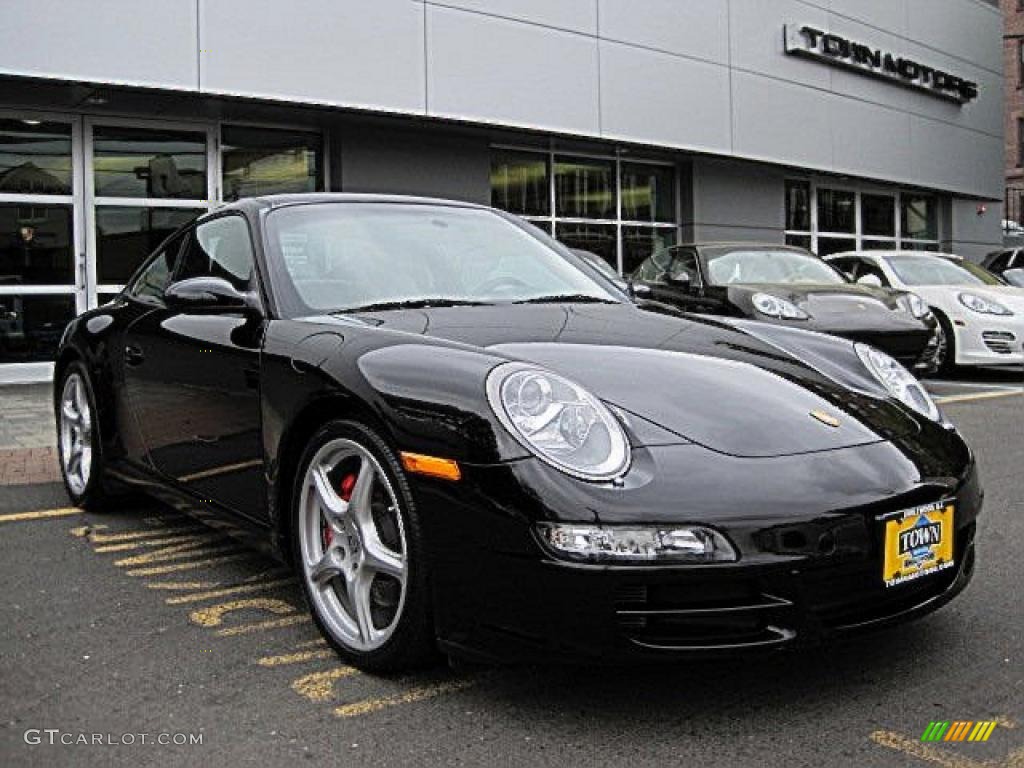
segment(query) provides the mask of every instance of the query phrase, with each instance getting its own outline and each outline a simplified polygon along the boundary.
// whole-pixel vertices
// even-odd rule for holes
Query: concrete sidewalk
[[[56,436],[50,384],[0,386],[0,486],[60,482],[60,476],[56,451]]]

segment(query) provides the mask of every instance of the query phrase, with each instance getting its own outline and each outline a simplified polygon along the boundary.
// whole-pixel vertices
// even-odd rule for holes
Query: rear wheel
[[[58,451],[63,481],[68,494],[74,504],[92,511],[98,511],[108,499],[104,486],[103,468],[101,448],[96,422],[95,400],[86,370],[79,362],[73,362],[66,368],[57,386],[56,410],[58,434]]]
[[[355,666],[368,671],[397,671],[417,665],[431,657],[434,647],[425,558],[419,521],[407,482],[393,452],[377,434],[359,423],[335,420],[323,428],[312,438],[302,458],[294,495],[294,547],[304,591],[318,627],[340,655]]]

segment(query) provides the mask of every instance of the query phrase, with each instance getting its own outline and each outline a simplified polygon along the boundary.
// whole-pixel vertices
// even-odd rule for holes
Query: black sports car
[[[162,243],[115,300],[70,322],[54,370],[60,465],[73,502],[101,512],[122,489],[139,488],[247,536],[295,564],[317,625],[343,658],[368,671],[407,668],[437,652],[479,659],[650,660],[778,647],[912,618],[940,607],[965,587],[973,572],[975,523],[982,496],[971,451],[912,375],[890,357],[866,345],[780,326],[686,315],[660,303],[639,304],[549,237],[509,215],[479,206],[409,198],[303,195],[244,200],[203,216]]]
[[[630,277],[636,293],[694,312],[741,317],[804,328],[868,343],[890,354],[907,367],[923,373],[935,372],[941,362],[943,339],[940,326],[926,304],[915,294],[868,284],[852,284],[843,274],[811,253],[795,247],[749,243],[711,243],[670,247],[649,257]]]

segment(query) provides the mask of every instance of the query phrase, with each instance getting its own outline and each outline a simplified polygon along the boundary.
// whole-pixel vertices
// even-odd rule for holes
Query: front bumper
[[[971,317],[966,325],[954,325],[956,344],[956,363],[960,365],[1024,365],[1024,319],[1016,316],[1007,318],[991,317],[979,318]]]
[[[523,472],[546,471],[531,462],[484,470],[490,498],[456,499],[430,480],[416,489],[423,513],[457,525],[446,530],[444,523],[433,542],[435,602],[439,641],[447,652],[488,662],[539,661],[616,663],[761,652],[819,642],[823,639],[909,620],[941,607],[965,587],[973,575],[975,526],[982,496],[969,454],[952,486],[921,484],[919,475],[901,491],[837,513],[822,485],[830,472],[857,475],[859,465],[885,459],[885,447],[852,448],[847,456],[790,457],[760,462],[776,471],[803,460],[812,492],[819,497],[818,514],[809,514],[796,497],[775,499],[793,507],[792,515],[739,513],[710,523],[727,535],[742,553],[738,563],[691,566],[667,565],[615,566],[574,563],[549,556],[532,534],[533,526],[517,499]],[[886,588],[881,579],[881,528],[876,516],[944,498],[956,499],[954,567],[896,587]],[[877,477],[893,492],[895,477]],[[864,486],[861,501],[874,496],[874,489]],[[736,494],[739,509],[749,502]],[[482,480],[475,470],[466,479]],[[720,485],[719,496],[730,492]]]

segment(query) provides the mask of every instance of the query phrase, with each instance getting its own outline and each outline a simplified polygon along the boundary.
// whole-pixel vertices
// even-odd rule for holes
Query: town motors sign
[[[979,90],[977,83],[907,57],[899,55],[810,26],[784,25],[785,50],[787,54],[809,58],[831,65],[914,89],[962,105],[977,98]]]

